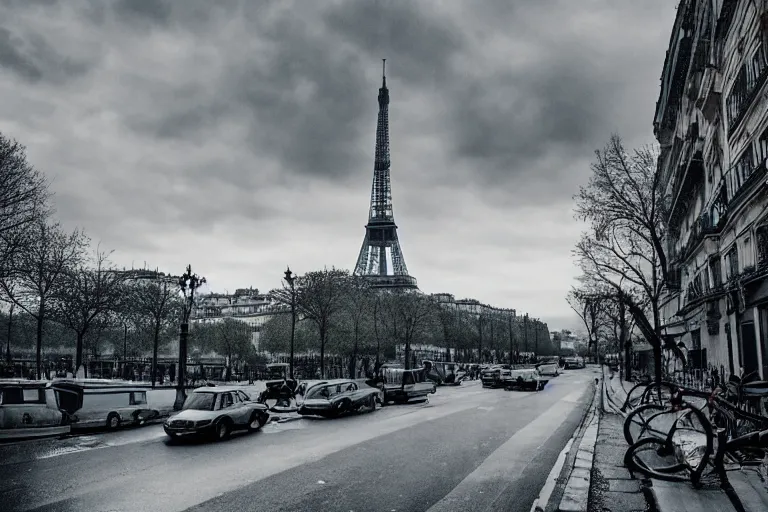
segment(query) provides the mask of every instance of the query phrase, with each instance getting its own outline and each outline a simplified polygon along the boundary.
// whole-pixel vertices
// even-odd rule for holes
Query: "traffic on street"
[[[0,444],[0,498],[6,511],[152,510],[156,511],[209,510],[447,511],[456,510],[530,510],[561,450],[573,435],[592,399],[596,369],[566,370],[538,391],[486,389],[480,380],[463,381],[459,386],[441,386],[437,393],[403,404],[382,406],[378,401],[372,411],[363,410],[331,419],[316,415],[272,414],[268,422],[256,429],[244,423],[242,431],[232,431],[224,441],[213,442],[207,437],[180,441],[167,434],[168,421],[120,430]]]

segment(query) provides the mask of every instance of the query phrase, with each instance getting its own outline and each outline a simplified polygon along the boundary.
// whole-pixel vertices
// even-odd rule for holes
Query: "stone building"
[[[768,51],[768,2],[764,0],[682,0],[679,4],[662,73],[660,93],[654,119],[654,133],[660,145],[659,176],[670,198],[669,223],[666,252],[669,275],[661,314],[664,332],[687,346],[691,367],[728,374],[756,371],[768,379],[768,195],[766,160],[768,153]]]
[[[259,335],[263,325],[276,314],[290,313],[290,307],[276,303],[268,295],[262,294],[256,289],[249,288],[247,289],[238,289],[232,294],[212,293],[200,296],[196,301],[190,320],[193,325],[207,324],[219,322],[229,318],[246,323],[253,329],[252,342],[257,350],[259,349]]]

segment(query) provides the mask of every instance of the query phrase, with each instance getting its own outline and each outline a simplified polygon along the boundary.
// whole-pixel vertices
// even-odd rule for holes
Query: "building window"
[[[726,275],[727,279],[732,279],[738,275],[738,249],[735,243],[734,246],[728,252],[726,256]]]
[[[750,267],[754,265],[753,256],[752,246],[750,237],[746,237],[743,244],[743,254],[742,252],[743,263],[742,268]]]
[[[755,162],[756,166],[766,165],[766,160],[768,157],[768,127],[762,134],[757,142],[756,147]]]
[[[765,46],[761,43],[755,52],[745,63],[740,69],[736,79],[726,100],[726,113],[730,132],[735,128],[735,124],[752,99],[752,94],[762,83],[768,69],[768,60],[766,56]]]
[[[757,250],[758,264],[762,266],[768,264],[768,223],[765,223],[757,228],[756,230]]]
[[[722,284],[721,267],[721,259],[719,255],[718,256],[711,258],[709,262],[709,269],[711,277],[711,280],[713,287],[717,287]]]
[[[726,100],[726,112],[728,124],[731,125],[737,118],[746,99],[748,94],[747,85],[747,70],[746,66],[742,66],[739,71],[736,79]]]
[[[739,190],[747,181],[755,170],[754,155],[751,144],[750,143],[743,152],[729,174],[729,180],[730,196],[729,201],[733,199],[737,194]]]

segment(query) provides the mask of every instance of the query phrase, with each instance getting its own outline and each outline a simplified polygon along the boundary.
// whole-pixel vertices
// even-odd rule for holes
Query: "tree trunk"
[[[359,320],[356,320],[354,327],[354,334],[353,357],[353,374],[356,369],[356,364],[358,352],[358,347],[359,325]],[[352,378],[356,378],[356,373]]]
[[[662,347],[661,328],[659,318],[658,304],[655,300],[652,305],[654,324],[654,331],[656,334],[658,342],[654,348],[655,379],[658,384],[662,381]]]
[[[405,339],[405,368],[406,370],[410,369],[410,354],[411,350],[410,343],[410,337],[406,332]]]
[[[482,322],[482,318],[481,315],[478,319],[478,330],[479,334],[478,353],[479,360],[478,361],[481,365],[482,363],[482,353],[483,339]]]
[[[42,362],[42,354],[41,356],[42,348],[43,325],[44,317],[44,306],[41,304],[38,311],[37,323],[36,338],[36,377],[39,381],[41,376]]]
[[[326,327],[323,322],[319,327],[321,341],[320,339],[320,361],[321,379],[325,378],[325,354],[326,332]]]
[[[84,334],[80,332],[76,332],[76,357],[75,372],[77,372],[83,363],[84,339]]]
[[[153,346],[153,356],[152,361],[151,374],[152,388],[155,388],[156,382],[157,363],[158,357],[159,331],[160,326],[158,321],[156,322],[154,331]]]

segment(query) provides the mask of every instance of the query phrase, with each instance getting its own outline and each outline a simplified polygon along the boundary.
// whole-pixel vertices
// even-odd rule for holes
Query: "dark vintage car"
[[[328,418],[336,417],[353,412],[364,411],[374,412],[378,403],[382,403],[381,390],[368,386],[360,386],[352,380],[332,380],[318,383],[309,387],[306,392],[305,399],[299,404],[298,411],[300,415],[320,416]]]
[[[382,391],[382,402],[385,404],[391,401],[398,403],[404,403],[412,399],[425,398],[430,394],[436,393],[436,384],[428,380],[424,369],[405,369],[399,366],[389,365],[384,365],[379,370],[378,374],[372,379],[365,382],[370,386],[377,387]]]
[[[511,370],[505,385],[505,390],[522,390],[539,391],[544,389],[549,380],[542,376],[536,368],[523,368]]]
[[[293,412],[296,410],[295,403],[297,390],[299,392],[299,385],[297,379],[291,379],[289,374],[290,366],[286,363],[271,363],[266,366],[268,379],[265,383],[265,389],[258,398],[259,402],[267,405],[270,411],[277,412]]]
[[[498,365],[493,365],[488,368],[481,371],[482,387],[503,387],[508,379],[510,372],[510,364],[496,364]]]
[[[461,371],[458,364],[449,362],[436,362],[428,360],[422,362],[426,375],[427,379],[438,385],[460,385],[462,381],[466,379],[467,375],[466,371]]]
[[[211,386],[196,389],[188,395],[183,405],[181,412],[167,419],[164,424],[164,429],[167,435],[173,439],[194,436],[208,436],[218,440],[225,440],[234,430],[246,430],[253,432],[266,424],[269,418],[269,414],[265,405],[252,400],[245,392],[235,387],[219,387]]]

